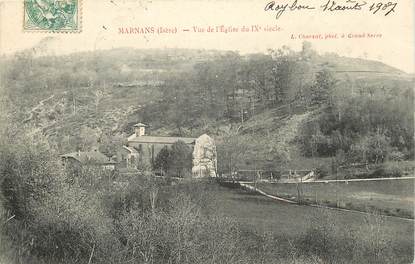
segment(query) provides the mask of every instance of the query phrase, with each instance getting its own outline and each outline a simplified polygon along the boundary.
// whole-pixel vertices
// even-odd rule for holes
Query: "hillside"
[[[222,165],[223,170],[229,170],[228,166],[239,168],[251,168],[316,167],[328,157],[335,155],[340,148],[347,153],[353,144],[381,127],[380,120],[375,118],[372,125],[363,131],[352,127],[354,115],[349,121],[340,120],[340,114],[347,116],[353,104],[368,105],[358,98],[369,98],[375,107],[366,111],[386,111],[393,116],[398,112],[413,113],[413,106],[410,100],[413,96],[412,85],[414,77],[380,62],[339,56],[335,54],[319,55],[306,45],[300,53],[290,50],[275,50],[269,54],[258,54],[240,55],[234,52],[190,50],[151,50],[117,49],[107,51],[87,52],[61,56],[39,56],[27,51],[18,54],[14,57],[4,58],[2,72],[10,116],[14,123],[24,122],[25,126],[20,128],[42,131],[64,151],[73,151],[81,145],[76,143],[87,136],[92,137],[91,144],[102,142],[103,138],[124,137],[131,133],[132,124],[140,121],[150,124],[152,133],[159,135],[197,136],[205,132],[214,136],[219,144],[225,145],[230,136],[234,137],[235,143],[246,144],[244,149],[234,150],[241,152],[233,165]],[[413,155],[413,139],[406,135],[413,134],[413,127],[410,123],[412,117],[406,115],[397,123],[402,124],[396,144],[392,138],[397,132],[387,128],[392,145],[407,158]],[[303,140],[305,133],[311,133],[329,138],[331,145],[323,147],[328,151],[313,150]],[[320,88],[330,81],[331,113],[320,110],[327,102]],[[337,130],[349,145],[333,146],[333,134]],[[323,118],[333,118],[334,110],[339,120],[332,120],[333,127],[322,128]],[[311,124],[323,131],[310,131],[304,128],[304,124]],[[386,102],[394,107],[376,108]],[[327,76],[320,75],[322,71],[329,72]]]

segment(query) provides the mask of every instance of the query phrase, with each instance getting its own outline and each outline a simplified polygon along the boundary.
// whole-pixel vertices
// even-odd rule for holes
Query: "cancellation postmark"
[[[32,32],[64,32],[69,33],[73,32],[75,33],[81,31],[81,11],[80,0],[24,0],[24,21],[23,26],[25,31]]]

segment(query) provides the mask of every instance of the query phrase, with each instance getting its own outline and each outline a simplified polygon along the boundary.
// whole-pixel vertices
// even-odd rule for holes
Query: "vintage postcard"
[[[0,0],[0,264],[88,263],[251,264],[367,264],[414,263],[415,164],[414,157],[414,2],[410,0],[121,0]]]

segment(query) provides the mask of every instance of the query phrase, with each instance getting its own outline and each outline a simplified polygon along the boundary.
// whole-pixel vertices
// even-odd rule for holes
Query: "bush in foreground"
[[[377,217],[362,224],[362,230],[343,229],[328,218],[326,223],[314,221],[303,235],[296,237],[277,237],[271,232],[259,233],[250,226],[243,225],[238,219],[226,217],[217,212],[210,188],[216,183],[193,182],[172,186],[157,181],[150,175],[137,175],[118,187],[98,184],[82,185],[82,181],[68,181],[64,171],[59,169],[59,163],[46,144],[32,146],[28,143],[24,145],[3,147],[0,160],[11,161],[1,163],[2,181],[2,205],[11,214],[19,215],[5,224],[1,223],[1,242],[8,241],[0,246],[9,252],[3,257],[13,263],[178,263],[340,263],[402,263],[411,257],[411,251],[402,246],[398,252],[392,244],[393,238],[384,236],[385,227]]]

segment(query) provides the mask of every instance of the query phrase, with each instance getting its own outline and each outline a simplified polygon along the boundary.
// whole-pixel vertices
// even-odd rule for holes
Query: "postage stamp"
[[[24,0],[24,31],[43,32],[64,32],[69,33],[73,32],[75,33],[81,31],[81,0]]]

